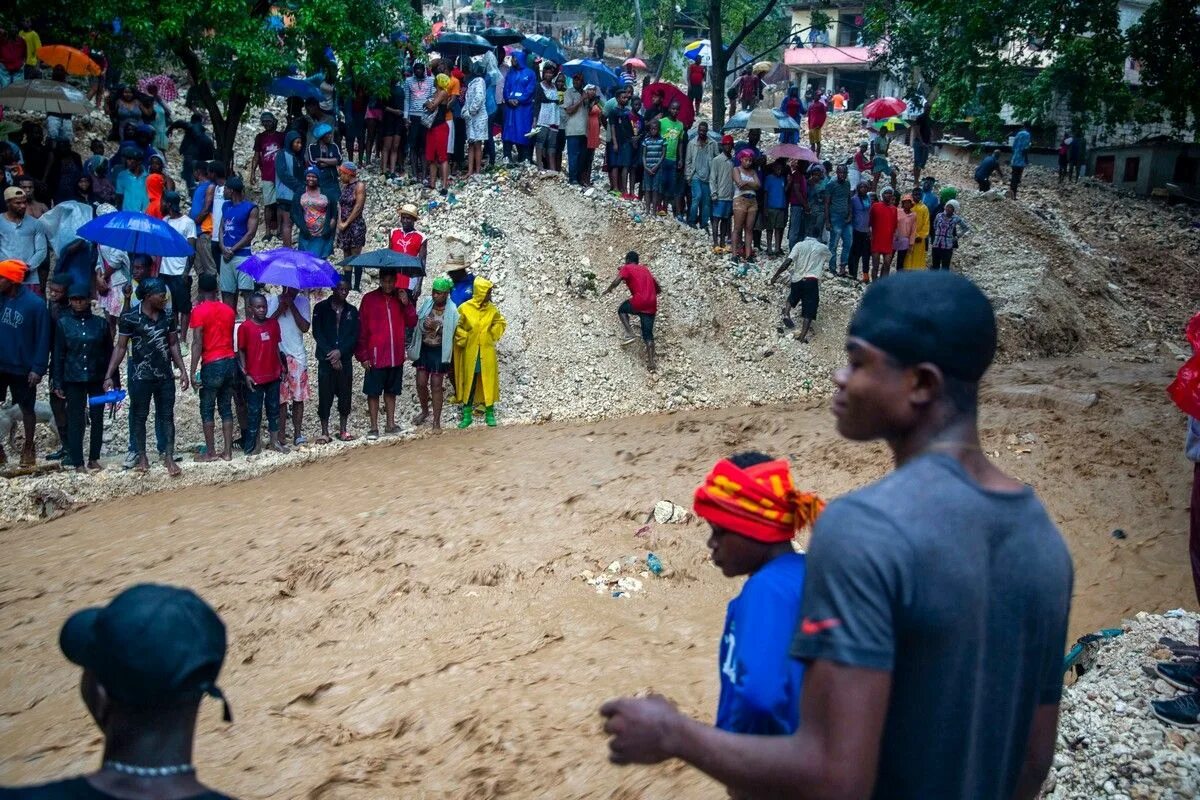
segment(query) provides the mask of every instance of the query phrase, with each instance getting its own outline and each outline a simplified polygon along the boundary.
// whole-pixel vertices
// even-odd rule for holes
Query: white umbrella
[[[87,115],[92,109],[84,93],[64,83],[51,80],[30,80],[11,84],[0,91],[0,105],[10,109],[32,112]]]

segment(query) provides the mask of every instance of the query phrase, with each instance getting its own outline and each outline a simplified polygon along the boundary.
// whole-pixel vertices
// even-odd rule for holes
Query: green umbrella
[[[872,127],[877,130],[893,132],[899,128],[904,128],[908,127],[908,123],[904,120],[898,117],[892,117],[881,120],[872,123]]]

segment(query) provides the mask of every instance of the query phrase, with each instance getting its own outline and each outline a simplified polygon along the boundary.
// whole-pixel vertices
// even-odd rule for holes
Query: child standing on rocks
[[[618,272],[617,276],[602,294],[607,295],[611,292],[622,282],[626,284],[632,296],[618,307],[618,316],[626,334],[621,346],[626,346],[634,342],[637,338],[632,329],[629,317],[636,314],[639,318],[642,338],[646,346],[648,371],[656,372],[656,358],[654,338],[654,324],[657,311],[657,297],[662,289],[649,269],[639,263],[639,255],[635,250],[626,254],[625,263]]]

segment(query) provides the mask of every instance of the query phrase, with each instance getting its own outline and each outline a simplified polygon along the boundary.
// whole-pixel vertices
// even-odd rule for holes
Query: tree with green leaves
[[[1197,80],[1178,37],[1180,25],[1195,24],[1196,1],[1160,0],[1156,5],[1192,6],[1192,14],[1172,13],[1169,37],[1163,23],[1148,22],[1143,34],[1120,30],[1119,0],[975,0],[967,5],[956,0],[870,0],[867,4],[865,37],[876,56],[876,65],[906,87],[909,95],[923,94],[940,118],[973,117],[977,129],[986,135],[999,132],[1005,109],[1034,121],[1050,121],[1065,107],[1075,124],[1108,126],[1161,119],[1163,107],[1125,81],[1125,61],[1139,47],[1156,51],[1171,80]],[[1185,102],[1196,97],[1196,92],[1182,92],[1177,84],[1171,86]]]
[[[1194,134],[1200,131],[1200,72],[1196,69],[1200,61],[1200,2],[1196,0],[1157,0],[1145,12],[1138,22],[1128,31],[1131,56],[1138,61],[1141,81],[1147,97],[1164,109],[1174,126],[1180,131],[1190,129]]]
[[[416,42],[427,32],[427,26],[410,5],[373,0],[289,0],[282,8],[293,24],[277,31],[268,26],[273,4],[267,0],[213,0],[197,5],[141,0],[91,0],[86,4],[74,3],[77,21],[98,27],[108,26],[113,18],[120,17],[123,29],[117,45],[124,50],[126,68],[149,72],[171,71],[170,62],[178,63],[195,87],[197,98],[210,117],[220,159],[232,163],[235,134],[251,105],[265,101],[267,82],[296,65],[329,71],[334,67],[325,61],[326,48],[333,52],[344,76],[350,75],[376,93],[398,74],[399,52],[382,38],[390,31],[403,27]]]

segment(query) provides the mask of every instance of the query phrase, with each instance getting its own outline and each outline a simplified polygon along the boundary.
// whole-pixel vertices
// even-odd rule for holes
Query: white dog
[[[7,404],[0,407],[0,462],[4,461],[6,457],[4,446],[15,447],[15,440],[16,432],[23,427],[22,414],[20,406]],[[53,414],[50,404],[44,401],[37,401],[35,405],[36,424],[48,424],[53,422]]]

